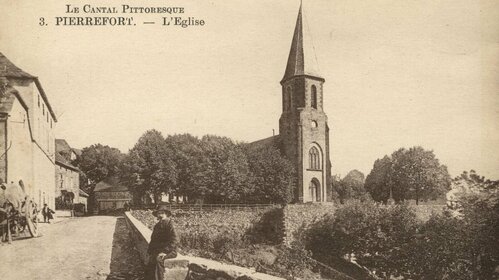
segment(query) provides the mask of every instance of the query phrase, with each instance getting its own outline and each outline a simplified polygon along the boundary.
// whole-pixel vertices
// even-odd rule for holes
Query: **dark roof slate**
[[[16,66],[6,57],[0,52],[0,77],[4,77],[23,78],[37,78],[24,71]]]
[[[305,75],[316,77],[322,79],[319,73],[319,68],[310,32],[309,31],[303,18],[302,6],[300,6],[290,50],[290,51],[284,76],[282,80],[283,81],[296,76]]]
[[[71,169],[75,171],[79,171],[79,169],[71,164],[67,159],[58,152],[55,153],[55,158],[56,164],[58,164],[67,168]]]
[[[13,64],[7,57],[0,52],[0,77],[12,78],[23,79],[30,79],[34,81],[40,94],[45,102],[46,106],[55,122],[57,122],[57,118],[53,109],[49,102],[46,94],[38,78],[24,71],[18,67]]]

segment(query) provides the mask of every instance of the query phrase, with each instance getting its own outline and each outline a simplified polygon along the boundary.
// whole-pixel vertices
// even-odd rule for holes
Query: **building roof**
[[[302,5],[300,5],[290,51],[284,76],[282,82],[294,76],[307,75],[322,79],[319,73],[319,68],[310,32],[305,17],[305,22],[302,10]]]
[[[56,164],[60,165],[67,168],[71,169],[75,171],[79,171],[79,169],[71,164],[67,159],[58,152],[55,152],[55,160]]]
[[[0,52],[0,77],[4,77],[23,78],[29,78],[33,79],[37,77],[33,76],[14,65],[11,61]]]
[[[96,184],[95,189],[94,187],[94,192],[125,192],[129,191],[127,187],[121,184],[120,183],[118,178],[116,177],[109,177],[111,178],[107,178]]]
[[[85,192],[83,190],[79,189],[79,196],[88,197],[90,196]]]
[[[82,150],[81,149],[73,148],[72,147],[73,152],[78,156],[81,156],[82,154]]]
[[[65,139],[55,139],[55,147],[57,152],[64,151],[71,151],[72,149]]]
[[[276,136],[273,136],[255,141],[247,144],[250,148],[258,148],[262,147],[273,146],[277,148],[279,148],[280,143],[280,139],[279,135],[274,135]]]
[[[21,79],[29,79],[34,81],[41,96],[45,103],[47,108],[51,115],[53,119],[57,122],[57,118],[48,100],[47,96],[40,83],[38,77],[32,75],[24,71],[16,66],[4,55],[0,51],[0,77],[12,78]]]

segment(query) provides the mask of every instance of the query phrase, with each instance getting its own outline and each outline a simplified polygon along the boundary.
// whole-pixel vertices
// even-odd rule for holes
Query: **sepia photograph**
[[[250,0],[86,0],[58,1],[0,0],[0,279],[82,280],[499,280],[499,2],[495,0]]]

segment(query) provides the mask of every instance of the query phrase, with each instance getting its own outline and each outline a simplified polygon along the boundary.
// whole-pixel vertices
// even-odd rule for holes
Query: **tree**
[[[261,203],[275,203],[286,204],[291,202],[296,185],[296,174],[293,165],[287,159],[282,156],[280,152],[276,147],[269,145],[254,146],[246,145],[245,150],[251,173],[251,182],[254,186],[254,192],[252,195],[252,202]]]
[[[445,194],[450,188],[451,179],[446,166],[441,164],[432,151],[427,151],[420,147],[414,147],[407,150],[402,148],[394,152],[389,159],[386,155],[382,160],[377,160],[373,169],[369,175],[365,186],[376,201],[382,201],[386,203],[387,197],[390,197],[390,192],[395,201],[399,202],[410,199],[414,199],[418,205],[420,200],[435,199]]]
[[[311,250],[313,257],[327,264],[334,264],[345,258],[354,259],[359,264],[367,268],[379,276],[386,277],[407,275],[406,268],[404,264],[412,254],[407,245],[414,237],[417,232],[418,224],[415,213],[405,205],[381,206],[370,201],[350,201],[340,208],[332,215],[327,216],[312,225],[305,236],[306,249]]]
[[[210,135],[206,135],[201,138],[203,150],[209,162],[206,167],[206,185],[209,189],[206,197],[209,202],[214,203],[227,203],[246,202],[250,200],[250,195],[253,191],[250,182],[250,172],[246,156],[241,145],[238,145],[228,138]]]
[[[202,199],[207,194],[209,189],[206,180],[207,170],[210,170],[209,165],[209,160],[203,150],[203,142],[199,139],[189,134],[168,136],[165,141],[167,145],[173,153],[172,155],[172,159],[175,163],[177,171],[177,180],[174,191],[176,194],[188,197],[190,201],[195,201],[198,199]]]
[[[374,164],[372,171],[368,175],[365,182],[365,189],[371,196],[375,201],[382,202],[386,204],[390,196],[390,191],[392,187],[392,183],[390,177],[391,173],[392,163],[391,158],[385,155],[382,159],[377,159]]]
[[[499,263],[499,216],[499,194],[496,183],[495,191],[485,191],[478,193],[463,193],[459,200],[460,215],[455,215],[451,212],[445,212],[440,215],[434,215],[420,230],[420,238],[413,240],[410,245],[418,254],[408,260],[407,266],[411,269],[410,279],[497,279],[499,275],[496,268]]]
[[[352,170],[342,179],[335,175],[332,179],[332,186],[333,190],[337,195],[341,204],[345,203],[346,200],[353,199],[364,199],[366,195],[366,191],[364,185],[365,177],[363,173],[357,170]]]
[[[118,149],[100,144],[95,144],[82,149],[82,154],[73,163],[82,171],[83,171],[90,182],[90,185],[94,186],[97,183],[108,177],[114,176],[118,174],[120,169],[120,165],[124,157],[124,156]]]
[[[160,202],[162,194],[170,194],[177,182],[177,172],[175,163],[173,160],[173,151],[166,145],[165,140],[161,133],[155,130],[149,130],[143,134],[135,145],[129,152],[123,165],[122,180],[126,182],[131,188],[135,196],[142,197],[146,194],[153,194],[156,203]]]

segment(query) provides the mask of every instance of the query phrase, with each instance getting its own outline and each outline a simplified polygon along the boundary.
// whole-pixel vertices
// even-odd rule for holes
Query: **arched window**
[[[317,108],[317,89],[315,85],[312,85],[311,90],[311,107],[315,108],[316,110]]]
[[[313,146],[309,151],[309,167],[310,169],[319,170],[321,169],[320,158],[320,153],[317,147]]]

